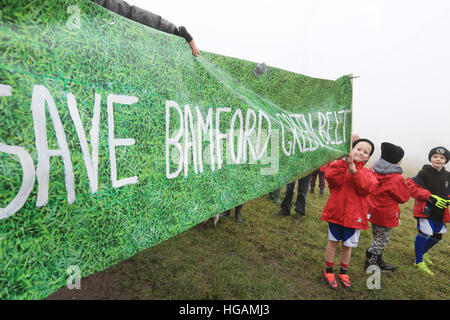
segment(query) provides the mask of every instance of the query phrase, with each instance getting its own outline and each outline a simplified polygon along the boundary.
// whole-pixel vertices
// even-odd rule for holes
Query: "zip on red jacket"
[[[350,174],[347,163],[343,160],[339,160],[332,163],[325,172],[325,176],[330,190],[330,196],[323,211],[321,219],[325,221],[337,224],[348,228],[359,229],[368,229],[367,215],[368,211],[367,197],[373,189],[377,186],[378,182],[372,171],[364,167],[365,162],[354,161],[357,170],[355,174]]]
[[[416,218],[431,218],[425,212],[425,207],[431,194],[439,193],[439,195],[445,199],[450,199],[450,173],[443,168],[440,172],[434,169],[429,165],[425,165],[416,177],[407,179],[408,186],[411,192],[411,196],[415,198],[415,202],[413,212],[413,216]],[[446,223],[450,222],[450,216],[449,209],[447,206],[442,213],[442,221]],[[436,189],[441,189],[441,193],[440,191]],[[441,186],[441,188],[437,187]]]
[[[376,187],[367,198],[369,206],[369,221],[374,224],[385,227],[396,227],[399,225],[400,213],[399,203],[404,203],[408,201],[411,194],[406,182],[402,174],[402,168],[383,159],[378,159],[374,164],[372,170],[378,181],[378,185]]]

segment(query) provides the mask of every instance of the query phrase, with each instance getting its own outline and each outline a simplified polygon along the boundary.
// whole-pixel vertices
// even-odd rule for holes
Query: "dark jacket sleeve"
[[[151,12],[129,4],[125,1],[121,0],[91,0],[101,6],[124,17],[145,25],[167,33],[176,35],[184,38],[188,43],[193,39],[187,31],[185,27],[178,27],[174,24],[166,20],[160,16]]]

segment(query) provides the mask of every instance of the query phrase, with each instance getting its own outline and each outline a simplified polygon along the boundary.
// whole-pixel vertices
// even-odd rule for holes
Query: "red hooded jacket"
[[[355,174],[350,174],[347,163],[343,160],[339,160],[332,163],[325,172],[325,176],[330,190],[330,197],[327,202],[323,211],[321,219],[325,221],[337,224],[348,228],[361,229],[368,229],[367,215],[368,211],[368,206],[366,198],[369,194],[376,186],[378,182],[371,170],[364,168],[365,162],[360,162],[354,161],[357,170]]]
[[[372,170],[379,183],[375,189],[370,194],[367,199],[369,206],[369,221],[374,224],[385,227],[396,227],[399,225],[400,213],[399,203],[404,203],[408,201],[410,197],[410,191],[402,174],[402,169],[397,165],[392,164],[382,159],[375,161]]]

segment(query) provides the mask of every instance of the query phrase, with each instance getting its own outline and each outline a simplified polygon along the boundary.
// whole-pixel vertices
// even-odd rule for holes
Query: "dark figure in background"
[[[308,175],[298,180],[298,184],[297,197],[295,204],[295,211],[296,213],[293,218],[301,222],[306,213],[305,208],[306,210],[306,201],[308,189],[310,182],[311,174]],[[286,188],[285,197],[281,204],[281,209],[275,214],[285,216],[290,216],[290,212],[291,210],[293,197],[294,195],[295,181],[288,184]]]
[[[241,214],[241,210],[243,206],[242,204],[235,207],[235,220],[240,223],[243,223],[243,220]],[[230,216],[231,209],[226,211],[221,215],[224,216]]]
[[[191,47],[192,53],[196,58],[198,56],[199,52],[195,42],[184,26],[177,27],[176,25],[166,20],[160,16],[151,12],[129,4],[125,1],[121,0],[91,0],[101,6],[124,17],[161,31],[179,36],[185,39]]]
[[[313,194],[315,190],[316,181],[317,179],[317,175],[319,178],[319,194],[322,195],[323,195],[325,187],[325,172],[320,171],[320,168],[318,169],[312,173],[311,177],[310,186],[310,193]]]

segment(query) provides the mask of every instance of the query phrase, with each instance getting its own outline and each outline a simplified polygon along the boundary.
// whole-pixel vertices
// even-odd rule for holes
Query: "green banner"
[[[0,39],[0,299],[42,299],[65,285],[74,272],[84,277],[113,265],[194,226],[212,216],[281,187],[349,151],[352,119],[352,89],[350,76],[345,76],[335,81],[317,79],[251,62],[202,51],[195,59],[184,39],[155,30],[119,16],[89,1],[28,1],[2,0]]]

